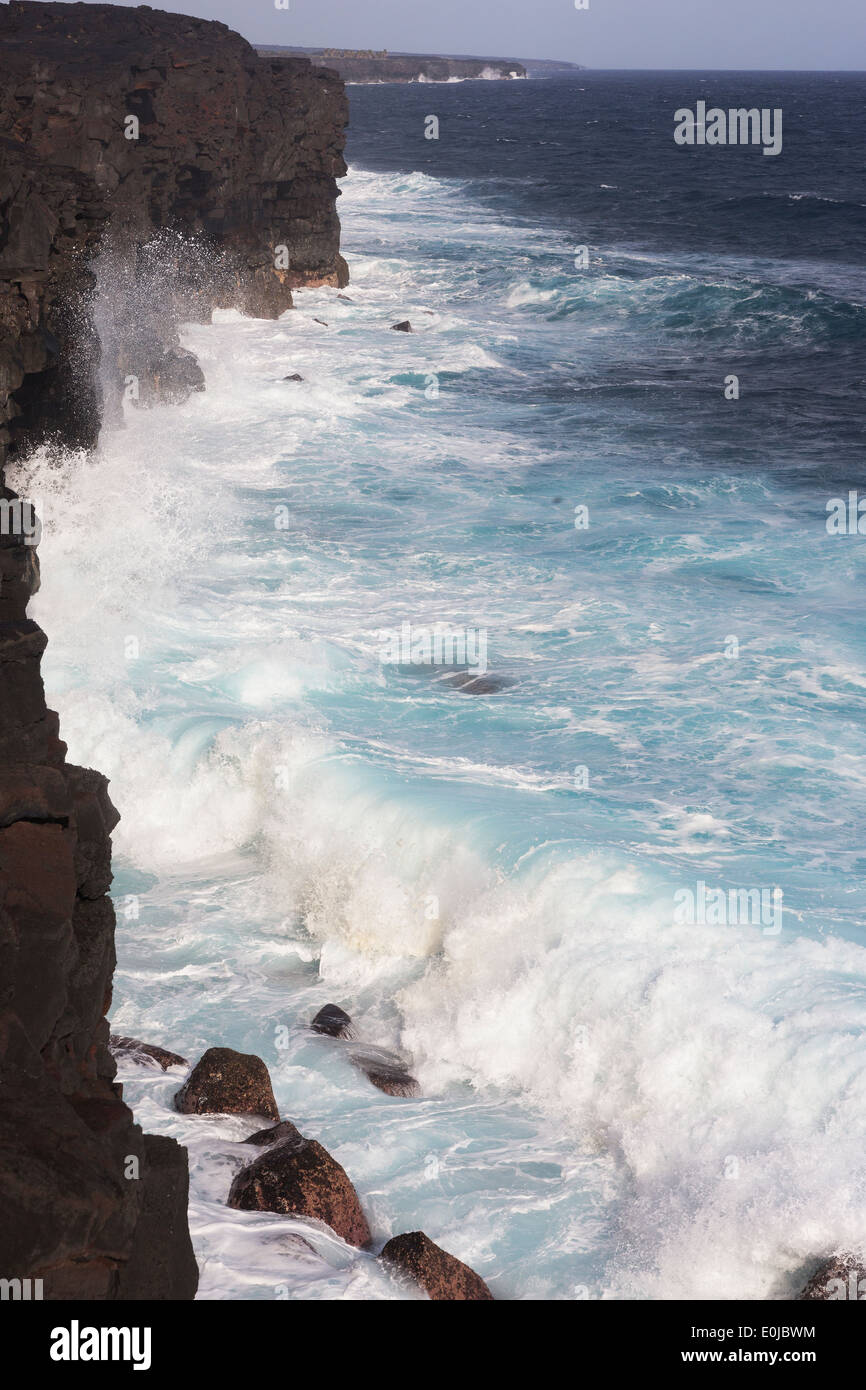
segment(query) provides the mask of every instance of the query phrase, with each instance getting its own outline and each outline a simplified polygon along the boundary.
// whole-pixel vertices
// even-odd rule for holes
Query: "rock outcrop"
[[[353,1185],[341,1166],[317,1141],[298,1136],[278,1143],[240,1172],[233,1181],[228,1200],[229,1207],[247,1211],[265,1211],[309,1217],[323,1221],[349,1244],[360,1248],[370,1243],[371,1233]]]
[[[166,1049],[124,1036],[111,1034],[109,1038],[109,1047],[112,1055],[125,1057],[141,1065],[158,1066],[165,1072],[171,1065],[187,1066],[186,1059],[181,1056]]]
[[[343,85],[336,74],[299,58],[267,60],[224,25],[150,9],[14,0],[0,9],[4,80],[0,95],[0,137],[4,143],[0,195],[7,231],[0,254],[0,400],[11,392],[12,431],[35,443],[48,436],[88,448],[97,436],[101,413],[100,391],[93,369],[102,353],[104,388],[120,394],[134,377],[134,400],[179,399],[202,386],[196,364],[177,344],[177,319],[206,318],[219,305],[272,319],[291,306],[293,286],[346,284],[349,276],[339,250],[336,177],[346,173],[342,152],[347,110]],[[107,285],[98,342],[88,255],[100,240]],[[173,294],[154,293],[154,278],[172,283]]]
[[[312,1031],[332,1037],[349,1038],[353,1037],[353,1030],[351,1018],[345,1011],[335,1004],[327,1004],[318,1011],[311,1024]]]
[[[409,1072],[407,1063],[397,1054],[387,1049],[368,1044],[360,1044],[347,1050],[349,1061],[365,1074],[371,1083],[386,1094],[406,1098],[417,1096],[420,1091],[419,1083]],[[355,1038],[355,1030],[351,1017],[341,1008],[334,1004],[327,1004],[320,1009],[310,1025],[312,1030],[320,1034],[342,1040]]]
[[[345,81],[355,83],[379,83],[446,82],[456,80],[526,78],[527,70],[523,63],[516,60],[506,59],[359,52],[348,50],[302,50],[315,62],[322,62],[335,69]],[[261,46],[258,51],[267,56],[293,53],[292,49],[269,48]]]
[[[866,1298],[866,1261],[851,1254],[843,1253],[826,1260],[809,1280],[799,1297],[808,1301],[861,1301]]]
[[[417,1231],[397,1236],[387,1242],[381,1253],[382,1260],[415,1280],[434,1301],[471,1301],[493,1300],[493,1296],[486,1284],[472,1269],[439,1247],[422,1232]]]
[[[363,1072],[371,1083],[386,1094],[406,1098],[417,1096],[420,1092],[420,1086],[416,1079],[410,1074],[407,1063],[397,1054],[387,1049],[367,1045],[350,1049],[349,1055],[350,1061]]]
[[[176,1109],[185,1114],[210,1114],[214,1113],[261,1116],[278,1122],[280,1118],[267,1067],[263,1060],[253,1054],[244,1054],[228,1048],[215,1047],[207,1050],[193,1069],[189,1077],[175,1097]]]
[[[226,26],[149,9],[110,5],[14,3],[0,7],[3,82],[0,94],[0,973],[0,1269],[4,1278],[41,1277],[46,1299],[191,1299],[198,1279],[186,1222],[187,1158],[174,1140],[142,1136],[116,1082],[107,1021],[115,958],[109,838],[117,817],[101,774],[67,764],[56,715],[47,709],[39,665],[47,639],[25,612],[40,579],[31,512],[5,485],[4,466],[45,441],[67,448],[92,448],[104,416],[133,378],[141,402],[180,399],[202,385],[198,365],[178,346],[177,316],[207,318],[216,305],[274,317],[291,305],[292,286],[347,282],[339,247],[335,177],[343,173],[344,90],[337,75],[299,59],[265,60]],[[171,281],[170,295],[154,293],[158,276]],[[97,254],[102,288],[95,296]]]

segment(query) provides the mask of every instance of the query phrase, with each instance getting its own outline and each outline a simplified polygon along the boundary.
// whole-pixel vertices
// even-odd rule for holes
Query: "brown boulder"
[[[203,1055],[175,1097],[175,1106],[181,1113],[192,1114],[214,1113],[259,1115],[277,1122],[280,1118],[267,1067],[262,1059],[252,1054],[244,1054],[228,1048],[210,1048]]]
[[[423,1232],[417,1231],[397,1236],[388,1241],[379,1258],[409,1275],[426,1290],[431,1300],[444,1301],[493,1300],[493,1296],[486,1284],[472,1269],[436,1245]]]
[[[371,1240],[371,1233],[353,1185],[341,1165],[316,1141],[303,1139],[301,1143],[278,1143],[237,1175],[230,1189],[227,1205],[238,1210],[278,1212],[282,1214],[304,1216],[323,1221],[349,1244],[358,1247],[366,1246]]]
[[[843,1253],[824,1261],[799,1295],[800,1300],[817,1301],[857,1301],[866,1299],[866,1262],[848,1253]]]

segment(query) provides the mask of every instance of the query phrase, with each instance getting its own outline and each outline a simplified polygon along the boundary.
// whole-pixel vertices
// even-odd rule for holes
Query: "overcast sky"
[[[289,10],[276,9],[275,0],[162,0],[161,8],[222,20],[256,43],[457,53],[524,58],[561,58],[599,68],[866,69],[866,0],[589,0],[589,10],[575,10],[574,0],[289,0]]]

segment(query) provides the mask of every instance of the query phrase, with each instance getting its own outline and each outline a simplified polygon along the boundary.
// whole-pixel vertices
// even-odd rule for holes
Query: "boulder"
[[[866,1260],[847,1253],[842,1253],[824,1261],[808,1282],[799,1296],[800,1300],[815,1301],[858,1301],[866,1299]]]
[[[412,333],[413,331],[411,323],[408,319],[391,325],[391,330],[405,333]]]
[[[109,1048],[113,1055],[126,1057],[135,1062],[145,1065],[158,1065],[164,1071],[175,1065],[188,1065],[186,1059],[181,1056],[163,1048],[145,1043],[129,1037],[117,1035],[109,1035]]]
[[[469,671],[465,671],[442,679],[441,683],[449,685],[465,694],[478,695],[486,695],[498,693],[513,686],[517,683],[515,678],[492,672],[480,675],[474,675]]]
[[[364,1069],[369,1081],[379,1089],[389,1095],[404,1098],[411,1098],[417,1096],[420,1092],[420,1084],[404,1069],[397,1072],[390,1069]]]
[[[407,1064],[396,1054],[385,1049],[368,1046],[350,1052],[350,1059],[354,1065],[364,1072],[370,1082],[379,1089],[388,1094],[405,1098],[417,1095],[420,1089],[417,1080],[410,1075]]]
[[[397,1236],[388,1241],[379,1256],[383,1261],[413,1278],[428,1294],[432,1301],[493,1300],[493,1296],[486,1284],[471,1268],[439,1247],[420,1230]]]
[[[312,1030],[332,1037],[349,1038],[353,1036],[352,1021],[349,1015],[336,1004],[327,1004],[321,1008],[313,1020],[311,1026]]]
[[[273,1126],[256,1132],[241,1142],[258,1146],[265,1146],[280,1142],[304,1143],[303,1137],[294,1125],[287,1121],[283,1121]]]
[[[348,1243],[359,1248],[370,1243],[371,1233],[353,1185],[341,1165],[316,1141],[302,1138],[300,1143],[278,1143],[240,1172],[232,1182],[227,1205],[238,1210],[275,1212],[321,1220]]]
[[[181,1113],[192,1114],[216,1113],[259,1115],[279,1123],[279,1115],[267,1067],[262,1059],[252,1054],[244,1054],[228,1048],[209,1048],[196,1065],[184,1085],[175,1095],[175,1106]]]

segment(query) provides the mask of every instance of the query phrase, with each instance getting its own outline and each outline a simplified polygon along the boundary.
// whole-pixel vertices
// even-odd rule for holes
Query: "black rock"
[[[299,382],[303,382],[304,378],[300,374],[294,373],[283,378],[284,381]]]
[[[327,1004],[320,1009],[311,1024],[312,1030],[328,1036],[342,1038],[349,1038],[353,1037],[352,1021],[349,1015],[336,1004]]]
[[[407,333],[412,333],[413,331],[411,323],[408,319],[391,325],[392,331],[395,331]]]

